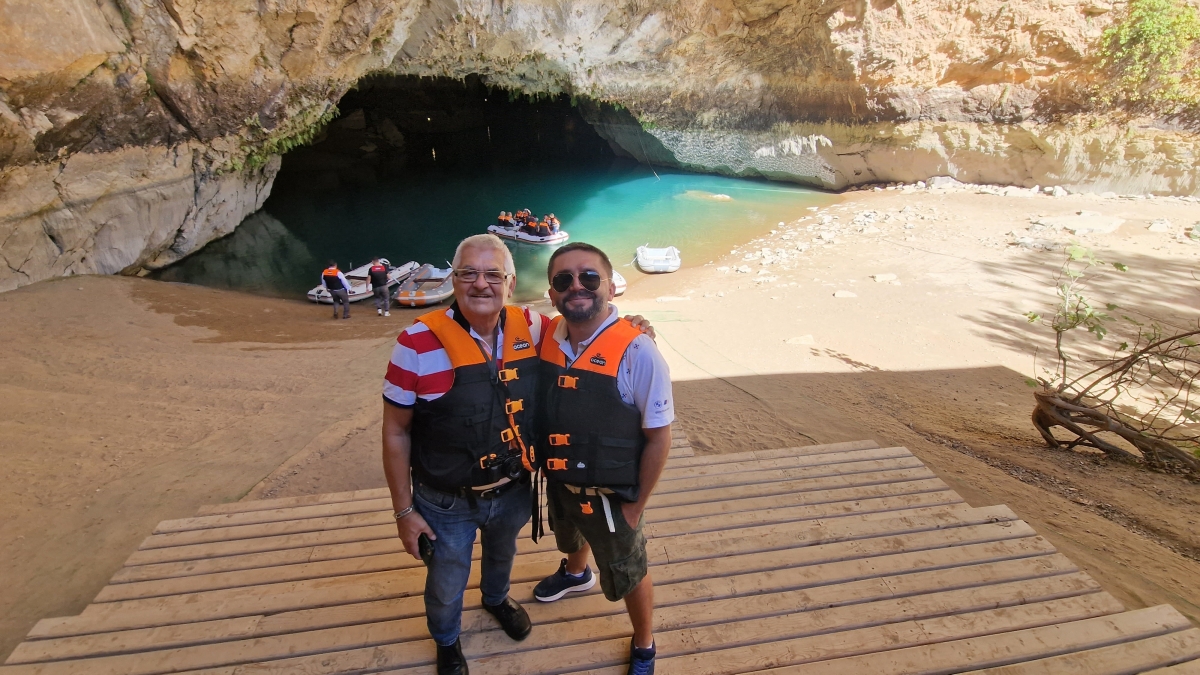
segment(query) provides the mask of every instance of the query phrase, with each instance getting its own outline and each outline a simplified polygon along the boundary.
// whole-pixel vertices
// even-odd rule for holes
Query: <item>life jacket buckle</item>
[[[581,510],[584,515],[590,515],[594,513],[594,511],[590,502],[581,502]]]
[[[516,436],[515,432],[513,428],[509,428],[501,431],[500,435],[502,442],[509,442],[513,441]]]
[[[498,379],[502,382],[506,382],[513,381],[518,379],[518,369],[513,368],[511,369],[502,369],[498,371]]]
[[[558,379],[558,385],[560,388],[577,389],[578,378],[576,377],[564,375],[560,375]]]
[[[487,469],[487,462],[497,459],[497,455],[493,452],[492,454],[486,455],[480,458],[479,463],[481,469]]]
[[[567,460],[564,458],[548,458],[546,461],[547,469],[552,470],[567,470]]]
[[[507,401],[505,404],[505,410],[507,414],[514,414],[523,410],[523,398],[515,401]]]
[[[563,446],[570,445],[570,434],[549,434],[549,444],[552,446]]]

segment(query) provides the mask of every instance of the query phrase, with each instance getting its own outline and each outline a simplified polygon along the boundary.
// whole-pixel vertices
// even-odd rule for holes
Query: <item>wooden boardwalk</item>
[[[979,672],[1200,675],[1200,631],[1169,605],[1129,612],[1006,507],[971,508],[905,449],[860,442],[700,457],[679,443],[647,512],[649,557],[656,586],[658,673],[685,675],[762,672],[859,674]],[[203,508],[196,517],[162,522],[81,615],[41,620],[0,669],[0,675],[202,673],[206,675],[353,673],[432,674],[435,651],[424,624],[422,598],[424,568],[399,547],[385,490],[224,504]],[[463,645],[475,675],[557,673],[623,674],[631,629],[621,603],[609,603],[595,590],[546,605],[532,600],[533,584],[556,569],[560,556],[549,537],[538,545],[521,539],[511,593],[527,607],[536,627],[527,641],[512,642],[480,607],[476,572],[466,596]]]

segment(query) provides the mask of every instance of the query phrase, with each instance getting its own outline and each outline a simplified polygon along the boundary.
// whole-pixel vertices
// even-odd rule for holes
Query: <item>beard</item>
[[[556,307],[565,320],[572,323],[579,323],[588,321],[594,318],[599,314],[603,307],[596,294],[585,290],[582,290],[560,297]],[[568,308],[567,302],[581,298],[588,298],[593,301],[588,307],[579,309]]]

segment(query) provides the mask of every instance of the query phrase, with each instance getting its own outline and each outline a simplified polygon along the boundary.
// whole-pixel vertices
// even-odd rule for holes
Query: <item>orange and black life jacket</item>
[[[636,501],[641,456],[645,443],[641,414],[636,406],[623,402],[616,382],[619,366],[627,348],[641,333],[628,321],[621,319],[605,328],[570,366],[566,366],[566,356],[552,336],[563,318],[558,316],[551,324],[541,347],[542,366],[540,396],[541,413],[538,424],[538,460],[548,479],[585,487],[608,487],[621,497],[630,501]]]
[[[339,276],[339,271],[337,267],[330,267],[323,271],[322,277],[326,285],[329,290],[341,290],[346,288]]]
[[[412,469],[417,479],[438,490],[455,493],[465,488],[489,485],[506,476],[502,461],[515,457],[527,469],[532,467],[531,425],[538,380],[538,356],[522,309],[506,305],[500,318],[504,344],[496,346],[502,357],[502,369],[496,360],[487,358],[482,348],[469,334],[470,328],[455,303],[452,307],[454,318],[448,317],[442,308],[418,317],[438,339],[451,361],[453,382],[446,394],[429,402],[418,397],[414,407],[411,435]]]

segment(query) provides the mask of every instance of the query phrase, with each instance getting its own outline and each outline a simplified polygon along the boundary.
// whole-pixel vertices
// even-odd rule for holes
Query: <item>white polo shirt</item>
[[[659,428],[671,424],[674,419],[672,387],[669,368],[651,337],[643,334],[634,339],[627,348],[620,362],[617,377],[618,390],[623,401],[637,407],[642,416],[642,427],[648,429]],[[616,305],[609,304],[610,313],[600,327],[588,338],[580,343],[578,354],[571,346],[565,321],[559,323],[552,337],[559,345],[566,358],[568,368],[604,329],[617,321],[620,317]]]

